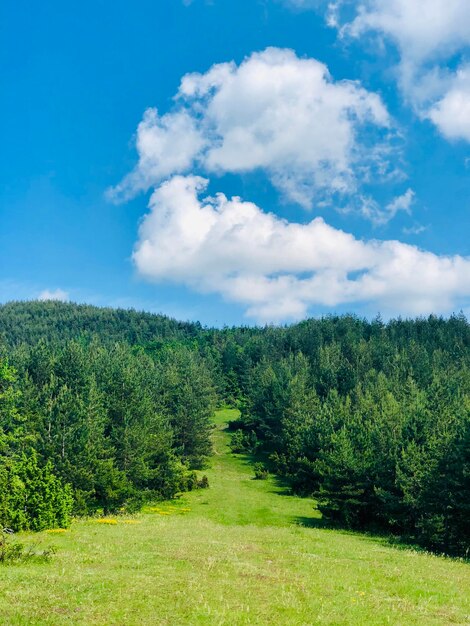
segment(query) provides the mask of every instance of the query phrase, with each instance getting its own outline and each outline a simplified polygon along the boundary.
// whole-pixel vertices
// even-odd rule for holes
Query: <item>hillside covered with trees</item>
[[[463,315],[412,320],[368,321],[351,316],[316,318],[288,327],[206,329],[193,323],[181,323],[159,315],[55,302],[9,303],[0,307],[0,524],[18,529],[66,526],[70,515],[122,509],[134,510],[147,500],[172,497],[178,492],[198,487],[194,470],[205,466],[211,453],[211,418],[215,405],[237,406],[241,411],[240,419],[232,424],[232,449],[260,454],[270,468],[288,481],[295,493],[314,496],[325,519],[340,526],[395,534],[451,554],[467,555],[470,545],[470,325]]]

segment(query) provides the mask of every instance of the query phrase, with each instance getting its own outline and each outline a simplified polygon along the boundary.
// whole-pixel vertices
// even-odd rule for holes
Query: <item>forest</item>
[[[470,546],[470,325],[463,314],[453,316],[369,321],[353,316],[329,316],[283,327],[205,328],[196,323],[181,323],[161,315],[49,301],[8,303],[0,306],[0,525],[16,530],[67,527],[72,516],[138,510],[145,502],[173,498],[176,494],[203,486],[195,471],[205,467],[211,456],[212,415],[217,406],[237,407],[241,417],[231,423],[232,451],[252,454],[300,495],[314,497],[325,521],[334,526],[388,534],[452,555],[467,556]]]

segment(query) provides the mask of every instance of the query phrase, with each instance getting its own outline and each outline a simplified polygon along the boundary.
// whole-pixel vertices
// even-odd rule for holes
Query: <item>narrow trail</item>
[[[320,517],[314,508],[314,500],[289,495],[287,489],[282,486],[273,475],[266,480],[254,480],[253,464],[248,456],[232,454],[229,447],[230,435],[227,429],[228,421],[237,417],[238,413],[232,409],[216,412],[213,438],[214,454],[210,469],[206,473],[209,479],[210,490],[193,493],[194,505],[199,504],[204,507],[201,512],[206,517],[215,521],[232,525],[251,524],[261,526],[287,526],[307,524]]]

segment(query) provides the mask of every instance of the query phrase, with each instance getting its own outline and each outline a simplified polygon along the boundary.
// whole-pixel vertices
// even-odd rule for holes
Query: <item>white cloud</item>
[[[38,299],[43,301],[48,300],[69,301],[69,293],[59,288],[54,290],[45,289],[38,295]]]
[[[325,65],[313,59],[297,57],[292,50],[269,48],[261,52],[252,54],[238,66],[233,62],[214,65],[205,74],[195,73],[183,76],[173,110],[162,117],[153,109],[147,111],[137,130],[138,166],[109,194],[116,199],[125,199],[160,182],[172,174],[187,173],[195,169],[204,173],[246,172],[256,170],[264,170],[274,185],[288,198],[306,207],[334,194],[349,194],[357,190],[360,179],[385,177],[389,158],[387,136],[391,132],[389,115],[379,96],[364,89],[356,82],[332,80]]]
[[[404,227],[401,231],[406,235],[418,235],[427,230],[428,230],[429,226],[429,225],[416,224],[410,227]]]
[[[468,0],[363,0],[359,2],[348,0],[338,0],[329,4],[328,23],[340,29],[340,34],[361,38],[366,32],[373,32],[393,42],[399,50],[400,58],[398,77],[403,92],[422,116],[430,118],[444,135],[450,138],[461,138],[469,140],[470,116],[470,91],[467,78],[468,70],[463,64],[457,71],[450,68],[453,63],[470,48],[470,13]],[[349,13],[353,10],[353,18],[345,18],[342,9],[346,7]]]
[[[439,128],[444,136],[450,139],[464,139],[470,142],[470,65],[467,64],[458,70],[452,84],[447,92],[431,109],[429,113],[429,117]]]
[[[357,15],[344,29],[356,36],[371,30],[378,31],[391,38],[398,44],[403,61],[420,64],[441,58],[446,58],[470,43],[470,15],[467,0],[364,0],[353,3]],[[330,8],[337,11],[343,4],[352,4],[347,0],[330,4]]]
[[[470,259],[458,256],[443,257],[397,241],[360,241],[352,235],[333,228],[319,217],[306,224],[290,223],[262,210],[254,204],[219,194],[212,198],[198,199],[207,186],[207,180],[193,176],[176,176],[155,190],[149,202],[150,213],[143,219],[133,256],[134,262],[140,274],[152,281],[174,281],[204,293],[216,293],[245,307],[247,315],[262,321],[298,319],[306,315],[310,307],[321,306],[332,307],[351,304],[371,305],[385,312],[406,314],[445,313],[470,299]],[[410,197],[411,191],[401,198]]]
[[[196,119],[183,110],[160,116],[156,109],[148,109],[138,127],[136,145],[139,156],[139,162],[136,168],[122,180],[120,184],[108,191],[109,198],[125,202],[139,192],[146,190],[157,182],[175,173],[183,172],[191,168],[195,157],[203,147],[205,142],[200,132],[196,126]]]
[[[396,216],[398,212],[403,212],[411,216],[411,207],[414,201],[415,193],[412,189],[408,189],[405,193],[395,198],[383,208],[380,205],[377,201],[369,197],[362,197],[360,204],[360,212],[362,216],[371,221],[374,225],[379,226],[387,224]]]

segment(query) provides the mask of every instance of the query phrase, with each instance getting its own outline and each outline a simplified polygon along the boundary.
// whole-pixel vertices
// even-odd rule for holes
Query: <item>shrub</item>
[[[190,471],[187,475],[185,483],[181,486],[183,486],[185,491],[190,491],[198,488],[198,480],[197,473],[194,471]]]
[[[231,437],[230,448],[233,453],[244,453],[255,454],[259,446],[259,442],[257,437],[254,431],[246,432],[240,429],[235,430]]]
[[[198,482],[197,486],[201,489],[209,488],[209,481],[207,475],[203,475],[201,479]]]
[[[254,464],[254,468],[255,478],[257,480],[265,480],[267,479],[269,475],[269,471],[264,466],[262,463],[259,462]]]
[[[54,553],[54,548],[48,548],[42,551],[35,551],[33,547],[25,547],[22,543],[12,540],[13,531],[8,528],[0,529],[0,564],[10,564],[32,560],[44,561],[48,561]]]

